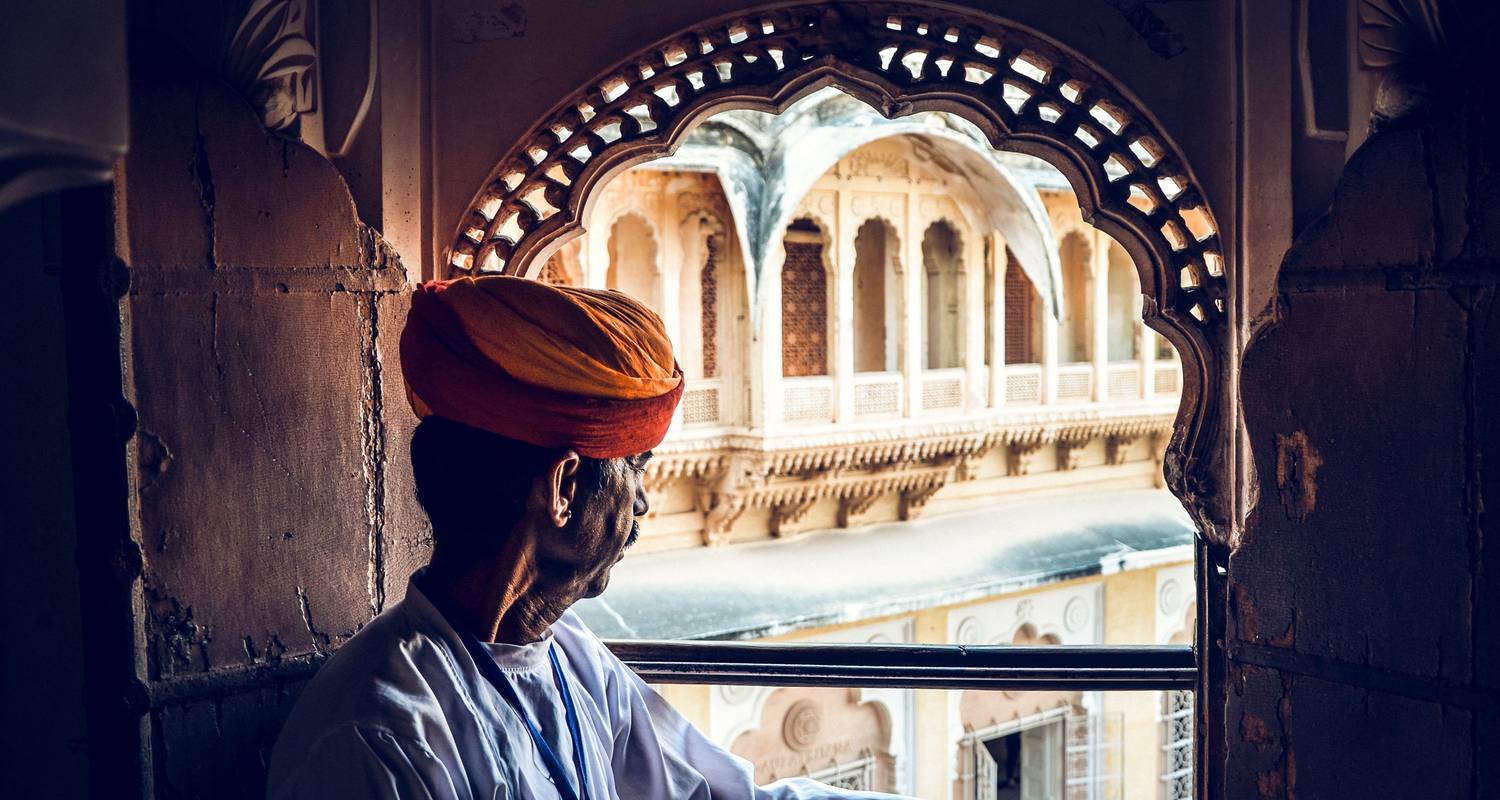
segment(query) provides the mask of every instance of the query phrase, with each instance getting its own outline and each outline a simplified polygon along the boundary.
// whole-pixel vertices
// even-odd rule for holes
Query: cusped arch
[[[740,12],[694,26],[637,53],[565,99],[512,148],[486,179],[456,231],[444,260],[452,275],[498,272],[523,275],[534,257],[577,233],[593,188],[622,169],[672,153],[691,127],[716,112],[742,107],[776,114],[815,90],[834,85],[892,118],[925,111],[950,112],[975,125],[995,148],[1040,157],[1059,169],[1074,189],[1084,219],[1122,243],[1141,272],[1146,323],[1166,336],[1184,357],[1184,384],[1179,419],[1166,459],[1167,485],[1182,499],[1204,532],[1222,543],[1228,497],[1213,493],[1211,475],[1222,463],[1219,413],[1228,302],[1224,255],[1211,212],[1177,146],[1133,96],[1078,54],[1051,40],[986,14],[918,3],[827,4],[800,1]]]

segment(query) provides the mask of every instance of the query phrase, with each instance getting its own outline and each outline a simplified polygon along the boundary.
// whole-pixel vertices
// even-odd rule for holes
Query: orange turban
[[[620,292],[562,287],[508,275],[428,282],[417,287],[400,342],[400,358],[409,401],[419,418],[436,415],[541,447],[573,449],[587,457],[616,458],[647,451],[662,441],[684,387],[662,320],[643,304]]]

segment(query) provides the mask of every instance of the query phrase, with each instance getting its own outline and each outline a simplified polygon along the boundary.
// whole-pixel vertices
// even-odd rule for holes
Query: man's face
[[[571,595],[573,600],[598,596],[607,587],[610,571],[639,536],[638,520],[650,510],[644,489],[644,472],[651,453],[647,452],[630,457],[606,460],[600,463],[597,485],[586,475],[579,476],[572,503],[573,515],[563,528],[544,532],[538,546],[539,570],[542,579]]]

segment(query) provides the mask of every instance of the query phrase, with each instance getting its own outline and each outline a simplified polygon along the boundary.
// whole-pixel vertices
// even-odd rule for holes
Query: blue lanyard
[[[509,704],[525,725],[563,800],[589,800],[587,766],[578,718],[568,682],[560,663],[555,642],[549,644],[548,651],[554,678],[564,704],[567,727],[573,746],[574,767],[579,779],[579,789],[575,792],[566,771],[552,746],[546,741],[539,726],[527,713],[514,686],[495,661],[493,656],[473,634],[454,625],[453,618],[438,608],[459,635],[470,655],[484,676]],[[433,594],[424,592],[431,601]]]

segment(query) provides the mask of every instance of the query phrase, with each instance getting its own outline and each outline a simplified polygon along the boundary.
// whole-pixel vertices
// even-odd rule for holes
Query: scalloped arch
[[[719,111],[741,107],[777,113],[815,90],[832,85],[894,118],[924,111],[953,112],[977,126],[995,148],[1041,157],[1063,172],[1076,192],[1083,218],[1121,243],[1140,270],[1146,323],[1172,341],[1183,358],[1183,400],[1165,462],[1166,482],[1210,538],[1222,542],[1227,516],[1211,475],[1222,459],[1217,447],[1228,288],[1218,226],[1179,150],[1131,95],[1081,56],[1052,41],[988,15],[919,3],[866,3],[842,5],[798,1],[767,6],[704,22],[642,50],[567,97],[504,156],[478,190],[444,255],[450,276],[487,273],[527,274],[542,255],[579,233],[595,188],[616,172],[672,152],[695,123]]]

